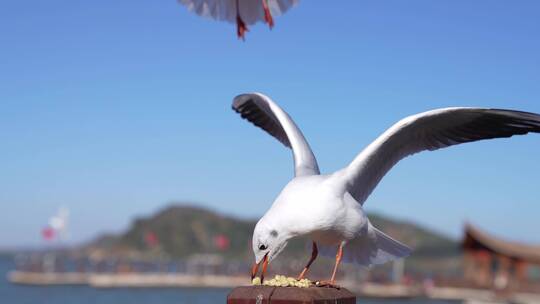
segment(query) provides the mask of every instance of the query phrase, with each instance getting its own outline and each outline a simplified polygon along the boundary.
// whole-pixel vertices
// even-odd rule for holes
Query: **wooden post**
[[[227,304],[324,304],[328,303],[337,304],[356,304],[356,296],[343,287],[339,289],[326,287],[311,287],[307,288],[289,287],[255,286],[246,286],[233,289],[227,297]]]

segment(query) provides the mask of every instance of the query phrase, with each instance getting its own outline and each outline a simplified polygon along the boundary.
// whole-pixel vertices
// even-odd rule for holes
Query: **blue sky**
[[[81,242],[106,231],[123,231],[133,217],[147,215],[174,201],[192,202],[239,216],[252,217],[261,216],[293,174],[290,152],[269,136],[240,119],[230,109],[231,98],[243,92],[260,91],[274,98],[296,121],[311,144],[323,172],[331,172],[346,165],[363,147],[401,117],[430,109],[449,106],[476,106],[518,109],[540,113],[540,4],[536,1],[337,1],[305,1],[278,19],[272,32],[260,24],[252,27],[245,42],[237,41],[233,24],[215,22],[193,15],[173,0],[66,1],[5,0],[0,3],[0,221],[0,247],[43,245],[38,232],[60,205],[71,209],[70,242]],[[540,243],[538,215],[540,211],[540,161],[540,134],[463,145],[436,152],[418,154],[401,162],[385,177],[366,204],[366,209],[417,222],[458,238],[465,218],[494,233],[518,240]]]

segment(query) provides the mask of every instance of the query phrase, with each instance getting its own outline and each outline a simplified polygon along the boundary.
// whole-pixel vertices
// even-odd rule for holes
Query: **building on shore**
[[[501,290],[540,290],[540,246],[536,246],[504,240],[484,232],[470,224],[466,224],[462,244],[464,259],[464,279],[473,286]]]

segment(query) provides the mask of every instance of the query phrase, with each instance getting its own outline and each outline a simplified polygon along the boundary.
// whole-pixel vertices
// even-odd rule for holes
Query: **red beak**
[[[251,276],[251,280],[252,280],[256,277],[260,263],[262,262],[263,265],[261,273],[261,284],[262,284],[264,280],[264,276],[267,269],[268,263],[268,253],[264,256],[263,260],[258,263],[254,263],[252,267]]]

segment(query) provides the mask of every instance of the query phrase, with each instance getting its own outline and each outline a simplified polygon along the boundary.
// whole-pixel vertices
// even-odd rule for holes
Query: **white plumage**
[[[258,22],[266,22],[271,28],[273,25],[273,16],[277,16],[281,15],[294,5],[300,0],[178,0],[178,2],[186,6],[191,11],[201,16],[211,18],[220,21],[225,21],[237,24],[237,32],[239,37],[243,38],[248,25],[252,25]]]
[[[457,144],[487,139],[506,137],[532,132],[540,133],[540,115],[526,112],[496,109],[472,108],[448,108],[433,110],[408,117],[396,123],[369,145],[346,167],[331,174],[321,175],[313,152],[299,129],[286,112],[265,95],[258,93],[240,95],[235,98],[232,108],[243,117],[266,131],[292,150],[294,161],[295,177],[288,183],[275,200],[271,207],[256,225],[253,237],[253,249],[256,260],[252,275],[257,272],[258,264],[264,261],[263,274],[267,264],[281,252],[291,238],[303,235],[311,236],[313,243],[312,258],[299,277],[303,277],[320,249],[323,254],[334,254],[337,245],[336,263],[330,284],[334,283],[335,273],[341,260],[368,267],[406,256],[411,252],[409,248],[381,232],[371,225],[363,210],[362,205],[385,174],[400,160],[409,155],[426,150],[435,150]]]

